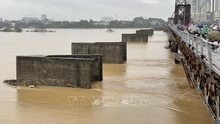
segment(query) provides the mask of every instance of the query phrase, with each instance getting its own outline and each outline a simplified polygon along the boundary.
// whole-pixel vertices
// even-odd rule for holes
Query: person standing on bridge
[[[190,32],[191,34],[196,35],[196,34],[199,35],[200,33],[200,29],[196,23],[195,25]]]
[[[219,44],[220,42],[220,33],[217,28],[218,27],[213,27],[213,30],[208,33],[208,36],[209,42],[215,43]],[[211,50],[212,48],[214,51],[219,47],[212,44],[211,46]]]
[[[203,28],[203,24],[198,24],[198,26],[201,30]]]
[[[195,27],[194,26],[193,24],[189,24],[188,28],[187,29],[187,30],[190,34],[191,30]]]
[[[212,42],[217,41],[219,44],[220,40],[220,33],[217,28],[218,27],[213,27],[213,30],[208,33],[208,38],[210,42]]]
[[[210,30],[208,26],[206,25],[205,24],[201,30],[201,34],[200,34],[204,39],[208,38],[206,36],[209,32]]]

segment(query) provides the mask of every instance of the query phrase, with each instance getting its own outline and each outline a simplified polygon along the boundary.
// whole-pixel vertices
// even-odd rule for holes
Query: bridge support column
[[[216,119],[219,123],[219,96],[217,96],[216,101],[216,108],[217,112],[216,117]]]
[[[197,77],[196,78],[197,86],[199,86],[199,77],[200,77],[199,73],[199,69],[200,63],[198,58],[196,56],[196,75]]]
[[[209,70],[209,76],[207,80],[208,90],[207,94],[208,92],[208,103],[213,112],[213,113],[217,118],[217,114],[218,108],[217,110],[217,106],[216,102],[217,104],[216,96],[215,81],[214,76],[214,72],[212,71],[210,72]]]
[[[201,68],[202,66],[201,75],[201,79],[200,84],[201,82],[200,87],[201,91],[202,91],[205,98],[205,102],[208,103],[208,94],[209,96],[208,89],[209,89],[208,86],[207,79],[207,75],[205,74],[205,70],[206,68],[204,63],[202,63]]]

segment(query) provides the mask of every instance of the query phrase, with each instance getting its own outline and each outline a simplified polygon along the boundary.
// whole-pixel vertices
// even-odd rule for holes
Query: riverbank
[[[18,27],[14,27],[16,28],[6,28],[0,29],[0,32],[22,32],[24,30]]]

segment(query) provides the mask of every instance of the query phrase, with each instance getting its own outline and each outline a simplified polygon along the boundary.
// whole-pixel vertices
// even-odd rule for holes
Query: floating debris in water
[[[113,30],[111,29],[109,29],[105,32],[113,32]]]
[[[13,79],[8,79],[10,80],[4,80],[3,83],[5,83],[9,85],[16,86],[17,86],[17,80]]]
[[[27,87],[31,88],[35,88],[37,86],[33,85],[30,85]]]
[[[9,80],[4,80],[3,83],[5,83],[11,86],[17,86],[17,80],[13,79],[7,79]],[[36,86],[37,85],[30,83],[32,84],[24,85],[27,87],[31,88],[35,88]]]

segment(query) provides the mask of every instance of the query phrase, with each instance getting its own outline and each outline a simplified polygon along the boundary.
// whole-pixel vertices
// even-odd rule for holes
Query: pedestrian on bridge
[[[219,44],[220,42],[220,33],[217,28],[218,27],[213,27],[213,30],[208,33],[209,42],[216,43],[214,44]],[[211,49],[215,51],[218,47],[218,46],[211,44]]]
[[[200,35],[200,29],[196,23],[195,25],[190,32],[191,34],[195,35],[197,35],[195,34]]]
[[[206,25],[205,24],[201,30],[201,34],[200,34],[204,39],[208,38],[206,36],[209,32],[210,30],[208,26]]]
[[[194,26],[193,24],[189,24],[187,28],[187,30],[190,34],[191,30],[195,27]]]
[[[203,24],[198,24],[198,26],[201,30],[203,28]]]
[[[214,26],[212,30],[212,32],[211,30],[208,34],[208,38],[210,42],[214,42],[215,41],[219,42],[220,40],[220,33],[217,28],[217,27]]]

